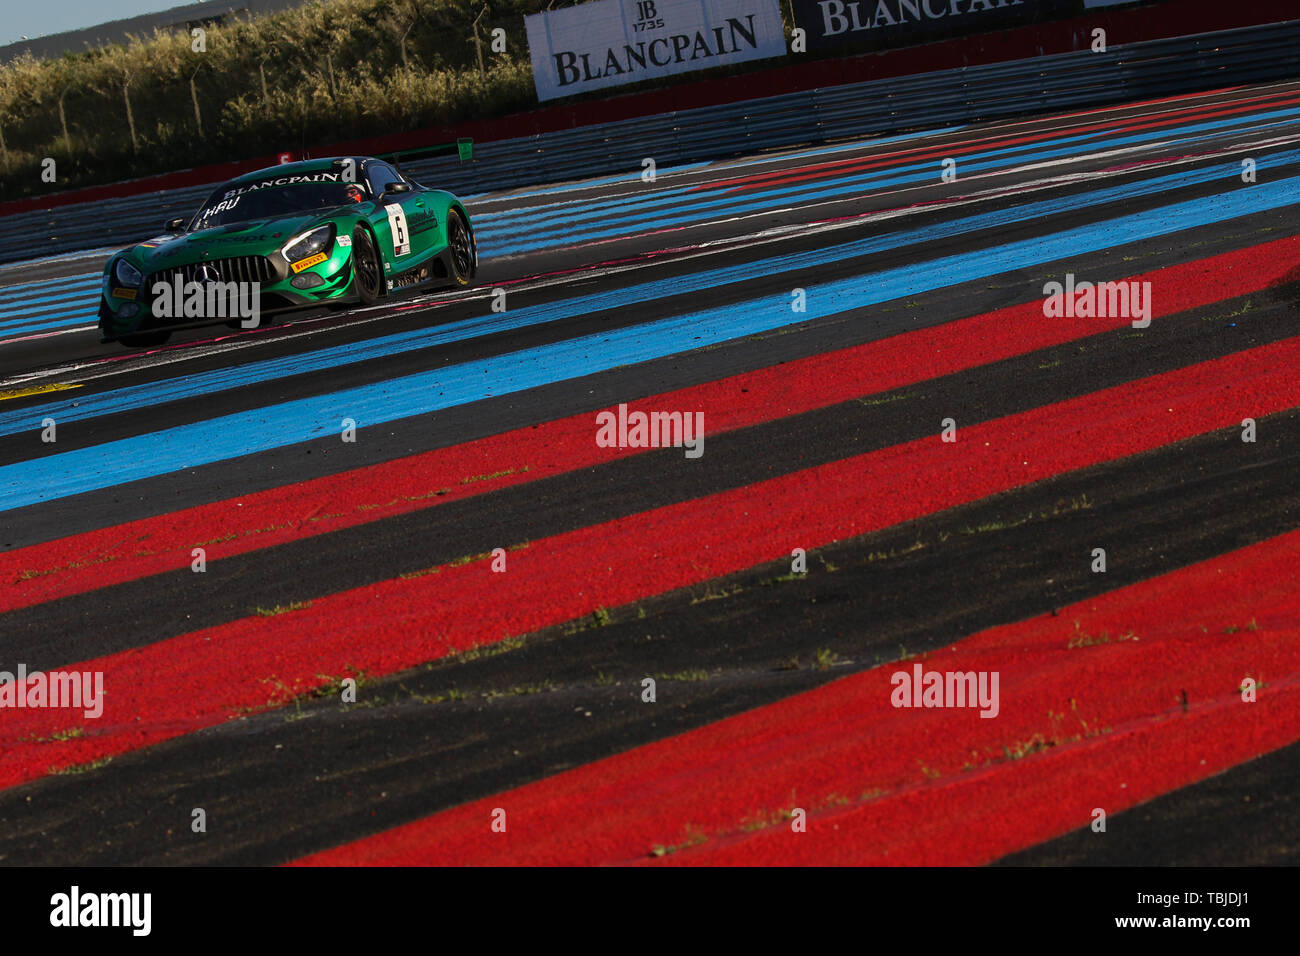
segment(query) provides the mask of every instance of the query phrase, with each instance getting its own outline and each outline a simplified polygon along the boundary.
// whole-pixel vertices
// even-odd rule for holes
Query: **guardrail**
[[[1104,53],[1075,52],[840,86],[475,145],[471,163],[442,157],[405,163],[404,170],[419,182],[466,194],[542,184],[622,172],[638,178],[643,158],[653,157],[659,167],[874,134],[972,122],[1283,79],[1300,76],[1300,19],[1282,23],[1114,46]],[[165,219],[189,215],[212,188],[208,185],[16,214],[0,219],[0,263],[136,241],[157,233]]]

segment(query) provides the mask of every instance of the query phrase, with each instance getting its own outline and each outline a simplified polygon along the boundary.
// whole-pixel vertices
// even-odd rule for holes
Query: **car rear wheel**
[[[357,226],[352,233],[353,285],[361,302],[366,305],[372,305],[380,299],[384,291],[384,282],[382,266],[374,240],[369,230],[362,226]]]
[[[449,214],[447,230],[448,234],[448,248],[450,252],[451,277],[458,286],[467,286],[474,275],[475,270],[473,247],[468,227],[460,213],[453,208]]]

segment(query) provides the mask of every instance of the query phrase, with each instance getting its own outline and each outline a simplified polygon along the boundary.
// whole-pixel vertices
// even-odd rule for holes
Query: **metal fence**
[[[467,194],[624,172],[639,176],[642,159],[652,156],[659,167],[861,136],[994,119],[1289,78],[1300,75],[1300,19],[1277,24],[1114,46],[1103,53],[1079,52],[871,81],[475,145],[473,161],[461,164],[454,156],[408,163],[404,170],[421,183]],[[12,215],[0,220],[0,263],[136,241],[157,233],[165,219],[189,215],[209,192],[212,185],[171,190]]]

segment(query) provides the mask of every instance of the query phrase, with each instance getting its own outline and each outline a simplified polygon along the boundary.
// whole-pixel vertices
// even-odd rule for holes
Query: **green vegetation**
[[[891,394],[882,397],[860,398],[855,400],[862,405],[870,407],[877,406],[907,399],[911,397],[911,393],[904,392]]]
[[[451,654],[439,661],[435,661],[425,665],[426,670],[436,665],[442,665],[469,662],[481,659],[486,659],[518,649],[524,645],[525,637],[520,637],[505,638],[494,643],[482,644],[475,643],[470,649]]]
[[[499,117],[537,107],[523,18],[546,9],[571,5],[572,0],[498,0],[486,10],[478,0],[312,0],[300,7],[258,18],[232,19],[204,26],[203,51],[188,31],[159,32],[119,44],[42,61],[27,55],[0,66],[0,201],[287,151],[318,150],[337,143]],[[620,94],[699,78],[698,73],[619,87]],[[774,61],[757,61],[711,70],[714,75],[737,74],[772,66]],[[52,184],[41,179],[44,158],[57,161],[57,180]],[[492,30],[505,30],[505,52],[492,52]],[[609,95],[599,90],[584,98]]]
[[[1022,518],[1003,521],[999,520],[979,524],[973,527],[968,525],[958,530],[960,534],[971,535],[1016,528],[1037,520],[1058,516],[1077,511],[1092,509],[1092,504],[1085,494],[1071,499],[1067,502],[1059,499],[1051,511],[1029,512]]]
[[[460,484],[469,484],[480,481],[493,480],[502,477],[513,475],[517,473],[524,473],[530,470],[529,466],[524,466],[518,469],[507,469],[488,474],[470,476],[462,479]]]
[[[563,632],[567,637],[588,629],[609,626],[613,621],[613,617],[610,611],[603,607],[598,607],[589,615],[576,619],[565,626]]]
[[[358,691],[369,682],[364,672],[352,667],[347,667],[348,673],[343,676],[336,677],[319,673],[316,678],[324,682],[308,692],[310,696],[318,699],[323,698],[339,697],[343,694],[345,680],[353,680]]]
[[[722,587],[716,590],[711,587],[707,589],[704,595],[693,598],[690,603],[692,606],[710,601],[724,599],[728,598],[743,592],[745,588],[739,584],[732,587]]]
[[[697,668],[695,669],[689,669],[673,673],[659,673],[655,675],[656,680],[668,681],[691,682],[707,680],[710,676],[706,670]]]
[[[1041,734],[1036,733],[1027,740],[1002,747],[1007,760],[1019,760],[1029,755],[1042,752],[1057,745],[1058,741],[1054,740],[1049,741]]]
[[[164,33],[46,61],[24,56],[0,67],[0,200],[154,173],[505,114],[536,105],[522,17],[545,8],[545,0],[499,0],[479,24],[484,69],[480,72],[473,23],[483,5],[468,0],[318,0],[303,6],[253,20],[233,20],[205,27],[204,51],[194,51],[195,40],[186,32]],[[41,160],[47,156],[57,160],[57,184],[41,182]],[[491,52],[491,29],[506,29],[506,53]]]
[[[1113,641],[1118,642],[1138,641],[1139,639],[1133,631],[1128,631],[1113,639],[1105,629],[1100,635],[1093,635],[1081,630],[1080,623],[1077,619],[1074,623],[1075,632],[1068,642],[1067,649],[1073,649],[1109,643]]]
[[[687,824],[684,828],[686,839],[681,843],[673,845],[654,845],[650,853],[651,856],[660,857],[676,852],[683,848],[700,845],[707,842],[707,836],[700,828]]]
[[[46,769],[48,773],[54,775],[75,775],[99,769],[109,764],[113,758],[108,756],[85,763],[65,766],[52,766]]]
[[[480,697],[487,700],[494,700],[502,697],[528,695],[558,690],[560,686],[550,681],[514,686],[501,690],[491,690],[481,693]]]
[[[19,738],[19,742],[49,743],[54,742],[64,742],[78,738],[83,737],[85,733],[84,729],[80,727],[73,727],[62,731],[58,731],[47,737],[39,737],[34,735],[30,735],[26,737]]]
[[[287,605],[277,605],[271,608],[266,608],[258,607],[254,609],[255,613],[259,616],[266,617],[277,616],[286,613],[311,607],[313,601],[292,602]]]
[[[815,651],[814,667],[819,670],[824,670],[836,665],[839,661],[838,655],[829,649],[825,648],[820,648]]]

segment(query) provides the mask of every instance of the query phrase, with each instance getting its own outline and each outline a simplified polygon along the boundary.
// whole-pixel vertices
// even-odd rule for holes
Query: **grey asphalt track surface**
[[[599,411],[632,399],[697,386],[1042,299],[1044,283],[1071,274],[1100,281],[1183,265],[1300,234],[1300,196],[1237,215],[1234,168],[1250,157],[1264,185],[1300,175],[1299,82],[1094,111],[755,156],[660,175],[479,196],[470,201],[482,257],[474,290],[407,293],[369,310],[303,312],[264,330],[186,330],[161,349],[133,351],[105,343],[81,320],[0,333],[0,545],[7,553]],[[787,548],[772,561],[608,608],[605,616],[540,626],[497,648],[367,677],[359,707],[311,694],[70,768],[50,741],[50,770],[0,788],[0,862],[11,864],[280,864],[774,703],[843,677],[1227,554],[1300,528],[1300,409],[1265,414],[1248,461],[1234,429],[1220,429],[1063,474],[810,550],[808,576],[791,578]],[[1171,314],[1141,332],[1124,327],[932,376],[920,355],[914,383],[710,435],[698,461],[670,448],[562,471],[479,494],[224,556],[216,546],[205,575],[187,565],[15,606],[0,616],[0,668],[53,669],[160,645],[179,636],[407,576],[512,542],[535,542],[932,436],[950,414],[963,424],[995,421],[1300,336],[1300,273],[1282,263],[1266,287]],[[1297,743],[1114,815],[1104,840],[1082,825],[1047,842],[987,855],[1010,865],[1224,865],[1296,863]],[[483,364],[481,392],[360,426],[352,445],[329,433],[299,441],[287,410],[284,441],[255,449],[233,433],[192,460],[148,443],[214,420],[279,422],[280,411],[331,393],[369,394],[405,377],[453,370]],[[102,270],[103,252],[0,268],[0,293]],[[760,303],[835,285],[836,305],[767,329],[747,325]],[[114,479],[117,446],[143,449],[149,476]],[[658,332],[654,324],[697,313],[724,333]],[[884,274],[921,277],[903,295],[872,302]],[[1105,576],[1080,558],[1096,540],[1115,542]],[[1068,252],[1035,259],[1031,249],[1065,233],[1081,237]],[[342,363],[324,359],[407,334],[419,347],[379,347]],[[592,371],[603,343],[623,343],[634,358]],[[640,678],[660,674],[660,705],[639,706]],[[1157,222],[1160,234],[1131,239],[1108,223]],[[1026,256],[989,270],[995,249],[1025,242]],[[542,373],[544,349],[589,338]],[[191,807],[206,807],[210,829],[197,838],[187,825]],[[38,439],[47,413],[61,420],[55,447]],[[790,191],[769,197],[744,178],[758,175]],[[925,279],[935,262],[950,263],[956,282]],[[943,182],[940,158],[958,155],[958,180]],[[48,477],[45,501],[18,483]],[[492,289],[507,290],[508,310],[492,312]],[[532,310],[537,321],[492,324]],[[398,612],[376,601],[375,620]],[[649,295],[617,297],[644,283]]]

